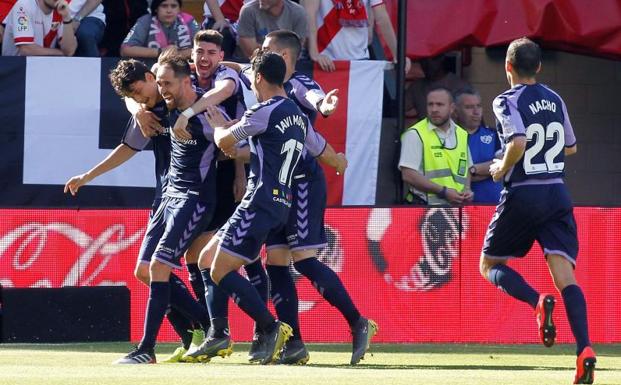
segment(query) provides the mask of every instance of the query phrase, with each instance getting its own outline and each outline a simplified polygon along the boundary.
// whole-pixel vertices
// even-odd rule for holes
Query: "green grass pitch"
[[[87,344],[36,345],[32,344],[0,344],[0,384],[5,385],[190,385],[198,384],[289,385],[368,385],[430,384],[455,385],[465,384],[488,385],[508,384],[537,385],[571,384],[573,380],[575,358],[572,345],[561,345],[548,349],[541,346],[527,345],[458,345],[434,344],[406,345],[380,344],[374,345],[361,364],[354,367],[348,365],[351,345],[308,344],[311,358],[307,366],[263,366],[246,363],[247,344],[237,344],[231,357],[224,359],[218,357],[206,364],[112,365],[110,363],[128,352],[131,347],[128,343],[94,343]],[[602,385],[621,384],[621,345],[595,345],[598,358],[595,383]],[[164,344],[158,346],[156,352],[159,359],[163,359],[175,349],[176,345]]]

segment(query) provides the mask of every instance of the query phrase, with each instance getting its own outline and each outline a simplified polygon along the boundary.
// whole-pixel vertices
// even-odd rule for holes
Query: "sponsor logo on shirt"
[[[492,143],[493,139],[492,135],[481,135],[480,138],[481,142],[485,144],[489,144]]]
[[[180,143],[186,145],[197,145],[197,140],[195,139],[190,139],[186,140],[174,139],[176,140]]]
[[[18,25],[17,27],[17,31],[22,32],[28,30],[28,17],[24,14],[19,16],[17,21]]]

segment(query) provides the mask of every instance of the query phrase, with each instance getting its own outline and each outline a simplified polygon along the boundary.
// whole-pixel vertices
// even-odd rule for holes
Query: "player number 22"
[[[286,153],[285,159],[281,167],[279,174],[279,182],[283,185],[290,187],[291,183],[292,174],[299,160],[299,158],[303,149],[303,144],[299,142],[294,139],[288,139],[283,145],[281,151],[281,155]]]
[[[559,172],[564,170],[564,162],[554,162],[554,159],[563,151],[565,142],[563,126],[558,122],[551,122],[545,129],[541,124],[535,123],[528,126],[526,130],[526,136],[528,141],[534,140],[534,144],[524,152],[524,169],[526,174],[537,174],[549,172]],[[545,163],[533,163],[532,161],[535,156],[540,153],[544,146],[546,141],[550,141],[556,139],[553,146],[548,149],[544,154]]]

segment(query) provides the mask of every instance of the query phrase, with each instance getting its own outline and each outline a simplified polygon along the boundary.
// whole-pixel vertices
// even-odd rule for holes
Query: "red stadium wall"
[[[325,216],[329,229],[330,245],[320,256],[338,272],[362,313],[376,320],[380,327],[377,342],[454,342],[537,343],[535,320],[529,307],[500,292],[480,277],[478,267],[480,247],[493,207],[474,206],[461,209],[396,208],[392,209],[330,209]],[[128,285],[132,294],[132,339],[137,341],[141,337],[147,290],[132,277],[133,268],[147,220],[148,210],[0,210],[0,283],[6,287],[48,287],[102,285]],[[575,213],[579,225],[580,253],[578,258],[577,277],[587,296],[591,337],[594,342],[603,343],[621,342],[621,266],[618,262],[621,251],[621,208],[576,208]],[[302,331],[307,341],[336,342],[349,341],[350,336],[345,322],[337,311],[323,301],[307,281],[300,278],[297,282],[300,299]],[[527,257],[513,264],[538,291],[555,293],[540,250],[536,245]],[[235,340],[248,340],[251,336],[251,321],[231,303],[232,331]],[[558,342],[573,342],[560,298],[557,294],[558,303],[554,318],[558,325]],[[162,341],[177,340],[167,323],[159,334]]]

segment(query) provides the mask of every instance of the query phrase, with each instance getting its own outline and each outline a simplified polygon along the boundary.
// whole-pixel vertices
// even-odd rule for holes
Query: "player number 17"
[[[279,180],[280,184],[290,187],[293,172],[298,162],[303,149],[303,144],[294,139],[288,139],[283,145],[281,151],[281,155],[286,153],[285,159],[281,167],[279,174]]]

